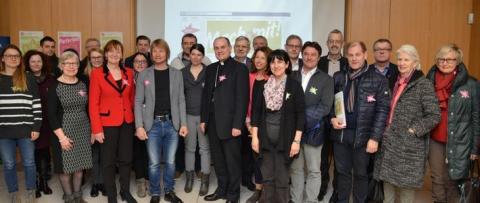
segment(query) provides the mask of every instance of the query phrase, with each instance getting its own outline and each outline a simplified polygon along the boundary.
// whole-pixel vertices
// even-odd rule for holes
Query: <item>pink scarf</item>
[[[284,94],[285,90],[286,81],[286,77],[282,78],[281,80],[277,82],[277,79],[272,75],[271,75],[264,86],[264,94],[266,105],[266,107],[270,110],[275,111],[280,110],[281,106],[282,108]]]

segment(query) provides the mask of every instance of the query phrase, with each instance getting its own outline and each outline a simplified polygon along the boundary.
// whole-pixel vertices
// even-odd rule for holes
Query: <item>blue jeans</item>
[[[174,191],[174,184],[175,162],[175,155],[178,143],[179,138],[178,132],[174,128],[171,120],[163,121],[156,119],[153,124],[152,128],[148,131],[147,148],[149,159],[149,172],[150,192],[151,196],[160,196],[160,166],[162,159],[162,153],[165,166],[163,172],[164,191],[167,193],[168,192]]]
[[[26,190],[34,190],[36,187],[36,169],[34,153],[35,147],[34,142],[29,139],[31,138],[13,139],[8,139],[0,139],[0,153],[4,166],[4,177],[9,193],[16,192],[18,191],[18,186],[16,166],[16,146],[18,145],[20,150],[22,161],[24,168],[25,172]]]

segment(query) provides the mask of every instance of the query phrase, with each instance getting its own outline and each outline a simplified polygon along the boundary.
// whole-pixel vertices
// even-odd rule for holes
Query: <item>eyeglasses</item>
[[[147,61],[143,60],[137,60],[139,61],[135,60],[134,63],[137,64],[144,65],[142,64],[147,64]]]
[[[65,63],[61,63],[65,66],[75,67],[79,65],[79,64],[75,62],[71,63],[67,62],[63,62]]]
[[[438,58],[437,61],[440,65],[441,64],[447,62],[449,64],[453,64],[457,61],[456,60],[455,58]]]
[[[101,56],[97,56],[99,57],[90,57],[91,60],[99,60],[104,58]]]
[[[20,55],[4,55],[5,58],[10,59],[19,59],[20,57]]]
[[[301,47],[301,45],[297,45],[287,44],[286,46],[291,49],[293,48],[298,49],[302,48]]]

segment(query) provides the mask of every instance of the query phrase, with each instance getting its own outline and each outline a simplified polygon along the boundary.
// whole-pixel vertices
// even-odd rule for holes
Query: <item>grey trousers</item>
[[[295,203],[299,203],[306,202],[310,203],[313,202],[318,202],[317,198],[320,190],[321,182],[321,170],[320,172],[322,146],[313,146],[306,144],[302,144],[300,149],[299,156],[293,162],[290,168],[291,183],[290,190],[291,201]],[[305,176],[305,169],[308,172]]]
[[[415,194],[415,190],[411,189],[403,188],[398,187],[386,182],[384,182],[384,198],[385,196],[383,203],[393,203],[397,202],[402,203],[412,203],[414,202]]]
[[[187,114],[187,122],[188,134],[185,138],[185,167],[186,171],[193,171],[195,164],[195,154],[197,143],[198,141],[199,147],[199,152],[201,159],[201,172],[204,174],[210,174],[210,165],[211,161],[208,139],[201,131],[199,127],[200,123],[200,116],[196,116]]]
[[[438,142],[431,139],[430,141],[429,154],[429,164],[431,169],[432,189],[432,201],[455,203],[453,202],[458,202],[459,198],[458,188],[455,181],[450,179],[448,172],[448,167],[445,162],[446,156],[445,158],[446,144]]]

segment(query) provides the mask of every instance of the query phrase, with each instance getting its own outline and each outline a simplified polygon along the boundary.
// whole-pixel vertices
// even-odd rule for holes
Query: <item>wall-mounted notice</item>
[[[64,50],[69,49],[73,49],[77,51],[77,53],[81,55],[81,32],[58,32],[58,53],[60,54],[64,52]]]
[[[40,46],[40,41],[44,36],[44,35],[43,31],[19,31],[19,48],[21,49],[22,53],[24,53],[29,50],[36,49],[34,50],[38,50]]]
[[[108,41],[113,40],[118,40],[123,43],[123,33],[121,32],[101,32],[100,35],[101,47],[105,47],[104,46]]]

